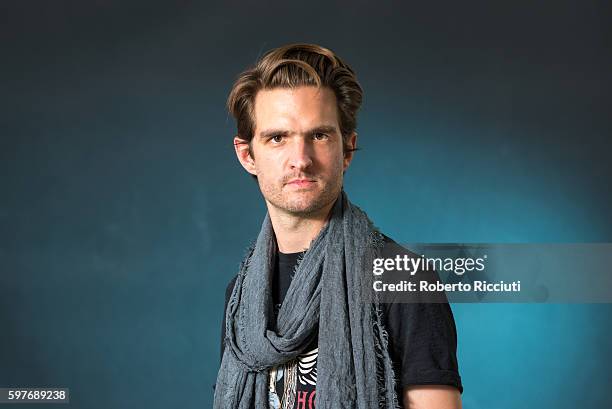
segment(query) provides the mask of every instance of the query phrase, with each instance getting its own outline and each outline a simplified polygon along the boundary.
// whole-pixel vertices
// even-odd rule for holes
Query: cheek
[[[342,152],[340,152],[340,154],[335,155],[333,159],[333,165],[335,174],[336,173],[341,173],[344,171],[345,165],[345,160],[344,156]]]
[[[320,147],[320,149],[316,151],[315,155],[318,159],[319,166],[330,169],[335,169],[338,167],[342,168],[344,163],[344,157],[342,149],[340,146],[327,147]]]
[[[283,175],[280,169],[277,161],[267,159],[263,160],[256,161],[255,165],[257,173],[258,179],[260,179],[262,183],[268,185],[274,183],[274,179]]]

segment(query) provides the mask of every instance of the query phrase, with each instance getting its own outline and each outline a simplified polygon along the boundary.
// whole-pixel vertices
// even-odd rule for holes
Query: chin
[[[298,198],[297,197],[289,198],[282,203],[281,208],[290,213],[306,215],[315,213],[326,207],[330,203],[326,196],[319,193],[315,195],[306,194]]]
[[[280,207],[286,211],[290,213],[299,214],[310,214],[317,211],[323,207],[318,203],[304,202],[300,202],[291,202],[282,204]]]

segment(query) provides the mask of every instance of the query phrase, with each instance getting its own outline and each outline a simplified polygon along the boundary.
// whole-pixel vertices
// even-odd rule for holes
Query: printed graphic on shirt
[[[318,353],[318,347],[299,355],[296,359],[273,368],[270,372],[269,383],[269,405],[270,409],[315,409],[315,403],[317,372],[316,368]]]

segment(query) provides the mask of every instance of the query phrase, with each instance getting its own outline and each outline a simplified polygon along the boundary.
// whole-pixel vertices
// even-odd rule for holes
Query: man
[[[238,132],[234,140],[236,154],[243,168],[256,178],[267,206],[268,212],[254,247],[250,250],[237,275],[228,286],[222,338],[222,359],[215,389],[215,408],[374,408],[385,407],[456,409],[461,407],[460,398],[462,387],[456,360],[456,333],[451,310],[447,303],[381,303],[371,295],[372,260],[376,257],[390,257],[407,251],[377,231],[364,213],[350,202],[343,190],[343,177],[352,160],[356,144],[356,116],[362,100],[362,91],[351,68],[330,50],[311,44],[294,44],[270,50],[255,66],[240,75],[228,97],[228,108],[237,121]]]

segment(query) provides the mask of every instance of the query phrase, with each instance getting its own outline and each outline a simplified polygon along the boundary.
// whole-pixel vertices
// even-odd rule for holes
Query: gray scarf
[[[318,332],[318,345],[316,403],[318,409],[353,409],[398,408],[393,369],[387,346],[387,336],[382,325],[378,300],[372,298],[372,260],[380,251],[382,238],[363,211],[350,203],[343,191],[332,209],[329,221],[315,239],[299,264],[279,312],[276,324],[272,322],[273,312],[271,293],[271,282],[277,247],[269,215],[265,219],[255,245],[243,262],[227,306],[225,348],[215,388],[214,409],[268,409],[269,368],[294,359],[307,348]]]

